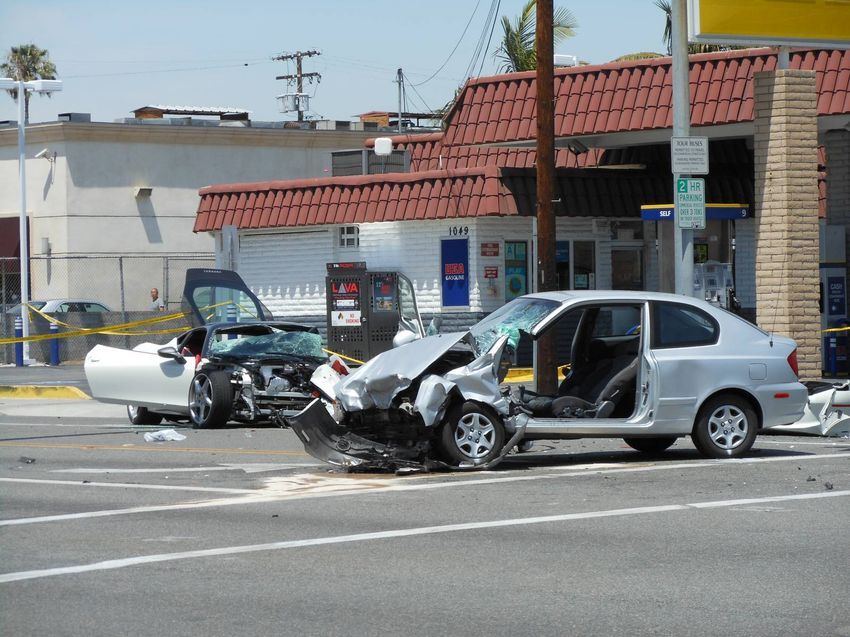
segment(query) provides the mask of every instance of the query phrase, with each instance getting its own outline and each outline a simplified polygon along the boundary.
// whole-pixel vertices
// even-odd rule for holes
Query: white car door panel
[[[188,392],[195,370],[195,360],[190,356],[182,363],[170,358],[164,358],[153,352],[120,349],[99,345],[90,351],[85,360],[85,371],[93,397],[100,401],[144,406],[154,410],[160,408],[179,413],[188,413]]]

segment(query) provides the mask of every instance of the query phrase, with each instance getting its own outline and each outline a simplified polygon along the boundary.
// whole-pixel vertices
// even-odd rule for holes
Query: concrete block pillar
[[[819,305],[819,259],[817,153],[818,143],[815,72],[791,69],[756,73],[754,79],[755,115],[754,144],[756,227],[756,317],[758,325],[765,330],[793,337],[798,345],[798,360],[801,379],[809,380],[821,378],[821,345]]]

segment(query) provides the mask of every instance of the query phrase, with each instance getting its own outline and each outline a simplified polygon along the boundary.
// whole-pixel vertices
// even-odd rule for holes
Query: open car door
[[[183,293],[182,308],[193,327],[199,327],[210,323],[225,322],[238,322],[272,320],[273,315],[248,288],[239,275],[235,271],[210,268],[193,268],[187,270]]]

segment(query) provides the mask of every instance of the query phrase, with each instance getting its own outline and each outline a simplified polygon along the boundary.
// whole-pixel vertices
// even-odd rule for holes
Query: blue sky
[[[420,84],[440,68],[460,39],[460,44],[443,69],[432,79],[408,91],[409,110],[442,107],[464,79],[492,3],[488,0],[431,0],[427,2],[364,0],[263,1],[143,2],[80,0],[3,0],[0,4],[0,51],[5,55],[11,45],[33,42],[48,49],[64,84],[63,93],[31,99],[31,122],[54,120],[59,112],[89,112],[97,122],[131,116],[131,110],[150,103],[250,109],[254,120],[294,119],[278,112],[275,96],[285,91],[285,84],[274,76],[294,72],[294,66],[269,60],[282,52],[316,49],[323,55],[304,60],[304,70],[322,73],[321,83],[305,87],[312,98],[311,115],[347,120],[364,111],[395,109],[397,104],[396,68],[402,67],[409,83]],[[662,50],[663,14],[650,0],[556,0],[555,4],[572,10],[579,26],[576,36],[559,46],[555,52],[573,54],[591,63],[604,63],[629,52]],[[6,93],[0,96],[0,119],[17,119],[16,105]],[[524,0],[501,0],[499,15],[518,15]],[[481,75],[498,73],[499,61],[487,53]],[[497,23],[489,51],[496,49],[501,26]]]

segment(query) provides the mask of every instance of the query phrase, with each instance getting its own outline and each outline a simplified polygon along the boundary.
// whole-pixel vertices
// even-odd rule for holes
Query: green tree
[[[537,60],[535,35],[536,27],[536,0],[529,0],[524,6],[519,16],[512,22],[508,16],[502,16],[503,39],[496,53],[496,57],[502,61],[500,70],[504,72],[525,71],[536,69]],[[553,40],[555,47],[565,39],[574,36],[578,25],[572,13],[564,8],[558,8],[553,14]]]
[[[17,80],[29,81],[37,79],[56,79],[56,67],[49,57],[48,50],[40,48],[34,44],[25,44],[16,47],[12,46],[5,60],[0,66],[0,75]],[[30,92],[25,92],[25,123],[29,123],[29,100],[31,96]],[[9,93],[13,99],[17,100],[17,89],[10,89]]]

